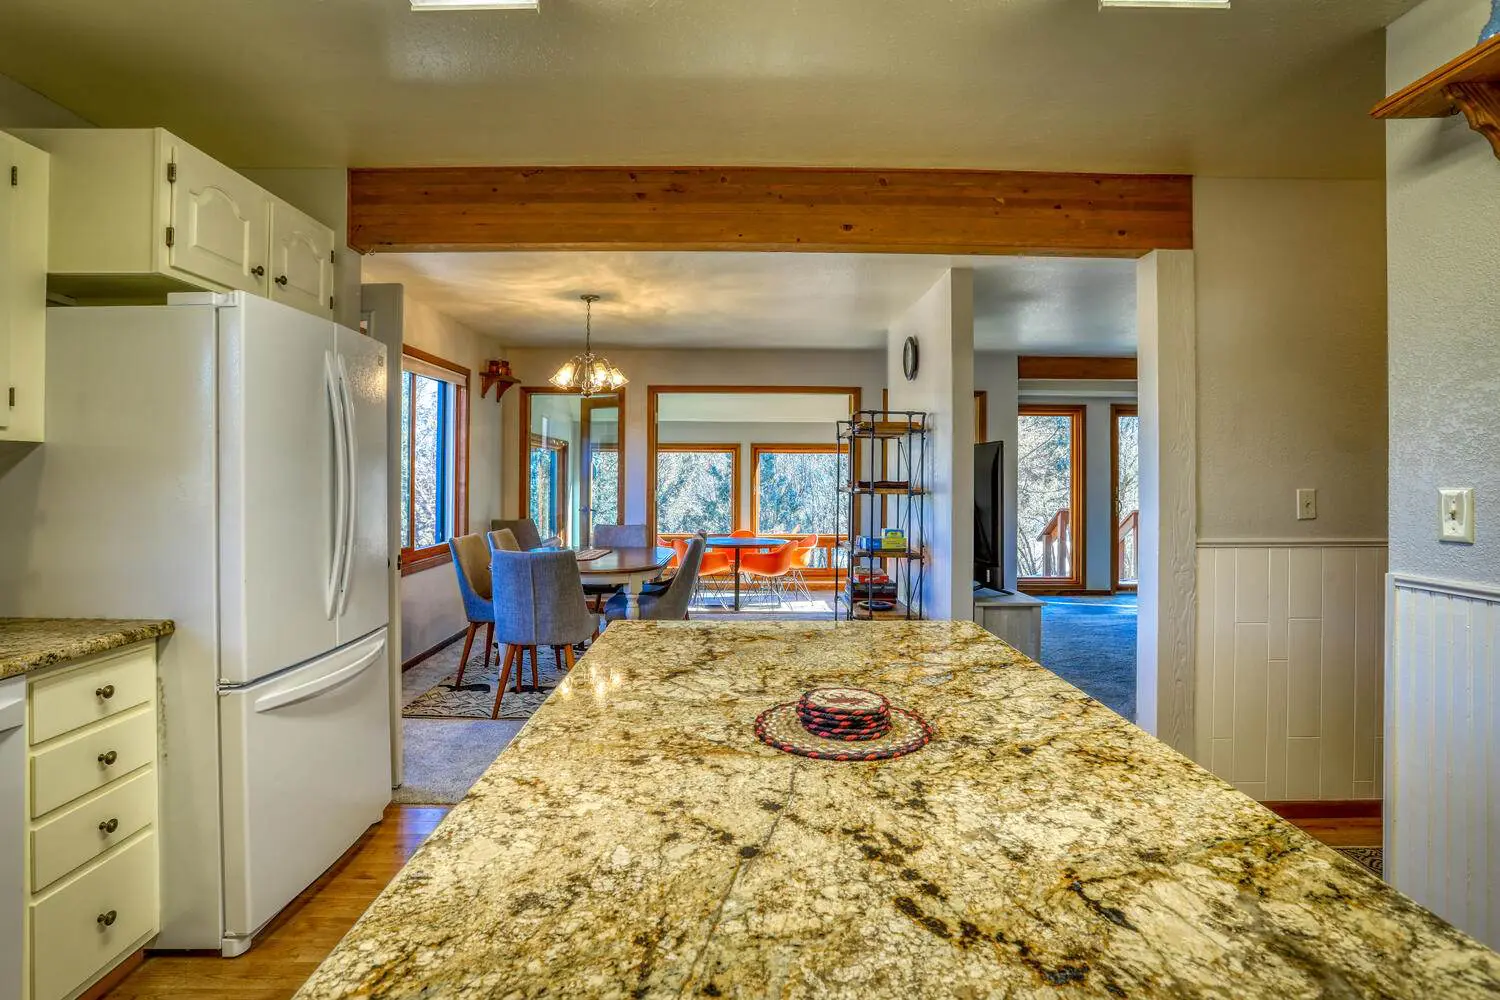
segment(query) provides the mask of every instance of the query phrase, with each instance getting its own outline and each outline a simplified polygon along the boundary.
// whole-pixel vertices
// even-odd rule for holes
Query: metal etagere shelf
[[[926,544],[928,484],[928,413],[909,410],[859,410],[837,425],[837,442],[849,451],[848,480],[839,485],[841,508],[846,516],[848,535],[840,537],[839,546],[848,556],[847,571],[834,559],[835,620],[922,619],[922,591],[927,562]],[[887,530],[900,531],[905,540],[904,548],[886,548],[883,543]]]

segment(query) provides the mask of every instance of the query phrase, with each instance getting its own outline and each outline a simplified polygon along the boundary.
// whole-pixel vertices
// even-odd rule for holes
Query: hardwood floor
[[[205,998],[220,1000],[285,1000],[292,995],[446,814],[448,806],[390,805],[383,819],[334,869],[303,893],[246,955],[228,961],[213,953],[166,953],[151,956],[108,995],[109,1000],[155,1000]],[[1290,821],[1332,846],[1380,846],[1379,817],[1299,817]]]
[[[112,1000],[153,1000],[205,998],[220,1000],[286,1000],[294,993],[447,813],[447,806],[390,805],[383,818],[336,866],[300,895],[245,956],[227,961],[214,953],[164,953],[151,956],[107,996]]]

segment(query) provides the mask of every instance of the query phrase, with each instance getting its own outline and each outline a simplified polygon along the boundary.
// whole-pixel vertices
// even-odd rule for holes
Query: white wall
[[[1389,262],[1390,560],[1394,589],[1387,648],[1386,791],[1387,876],[1395,886],[1492,946],[1500,946],[1500,824],[1491,810],[1500,762],[1500,687],[1494,683],[1500,650],[1500,439],[1500,166],[1486,141],[1455,118],[1389,122],[1387,128],[1387,238]],[[1397,90],[1471,47],[1489,12],[1485,0],[1428,0],[1387,29],[1387,90]],[[1476,545],[1443,544],[1436,539],[1438,487],[1476,487]]]
[[[886,376],[886,361],[884,351],[684,350],[622,350],[596,345],[596,352],[603,353],[631,379],[623,392],[625,412],[624,456],[626,485],[625,522],[646,523],[646,459],[647,439],[646,398],[648,386],[711,386],[730,385],[847,386],[860,388],[864,407],[879,407]],[[507,430],[501,443],[502,502],[508,516],[516,516],[520,502],[517,425],[520,393],[513,388],[502,401]],[[539,348],[511,348],[496,356],[507,358],[524,385],[543,386],[558,367],[581,348],[581,344],[565,349]]]
[[[905,313],[893,321],[888,332],[887,356],[890,408],[927,411],[932,429],[927,442],[930,496],[928,552],[929,560],[924,580],[924,616],[931,618],[972,619],[973,461],[974,430],[973,271],[956,269],[947,273]],[[914,381],[906,381],[902,370],[904,341],[915,336],[920,346],[920,368]]]
[[[470,379],[469,532],[487,530],[490,519],[501,516],[501,407],[495,403],[493,390],[489,398],[481,398],[478,374],[487,359],[501,356],[498,344],[407,293],[404,299],[404,343],[464,366],[476,373]],[[442,564],[401,578],[402,654],[403,661],[449,638],[465,628],[466,620],[452,565]]]
[[[5,76],[0,76],[0,129],[19,128],[73,128],[90,127],[91,123],[36,92]]]

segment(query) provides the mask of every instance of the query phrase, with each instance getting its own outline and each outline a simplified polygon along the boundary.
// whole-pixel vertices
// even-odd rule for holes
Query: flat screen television
[[[1004,590],[1003,555],[1004,494],[1003,489],[1004,476],[1003,442],[986,442],[975,445],[975,475],[974,580],[977,585],[996,590]]]

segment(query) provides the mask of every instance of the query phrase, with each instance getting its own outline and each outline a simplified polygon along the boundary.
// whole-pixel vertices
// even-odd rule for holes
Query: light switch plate
[[[1317,490],[1305,488],[1296,490],[1297,511],[1296,516],[1297,520],[1311,520],[1317,518]]]
[[[1441,541],[1465,543],[1473,544],[1475,540],[1474,517],[1474,488],[1442,488],[1438,491],[1440,495],[1439,526],[1439,537]]]

